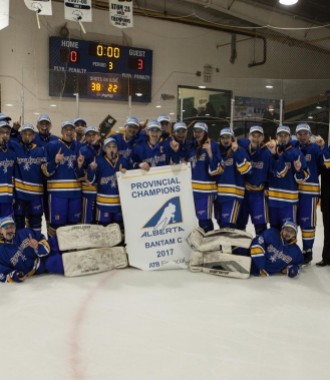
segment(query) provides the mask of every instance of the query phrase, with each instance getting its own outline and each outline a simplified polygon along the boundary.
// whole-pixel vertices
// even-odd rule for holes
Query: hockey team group
[[[288,126],[279,125],[273,140],[265,142],[263,126],[252,125],[247,138],[236,139],[233,130],[225,127],[220,132],[218,141],[211,140],[208,133],[208,124],[198,121],[192,124],[192,140],[187,140],[188,128],[184,122],[172,123],[168,115],[164,115],[143,124],[135,117],[128,118],[122,132],[110,135],[103,140],[97,127],[88,125],[83,118],[62,122],[60,138],[51,134],[51,118],[47,115],[39,115],[37,125],[12,123],[10,117],[0,113],[0,282],[21,282],[31,275],[45,273],[66,274],[56,231],[64,226],[85,225],[97,225],[102,226],[117,225],[124,231],[118,187],[116,173],[134,169],[148,170],[156,166],[190,163],[192,174],[192,189],[199,229],[206,238],[218,227],[222,231],[245,231],[250,217],[255,229],[255,236],[247,249],[236,249],[235,254],[250,257],[252,275],[266,276],[282,273],[295,278],[301,266],[309,264],[313,257],[316,221],[316,211],[320,196],[320,171],[330,169],[330,149],[319,135],[311,142],[311,128],[305,123],[296,126],[294,139]],[[43,215],[47,224],[48,240],[41,233]],[[297,243],[298,226],[302,236],[301,249]],[[323,260],[316,265],[323,266],[330,264]],[[203,266],[203,254],[199,263]],[[214,226],[214,218],[219,226]]]

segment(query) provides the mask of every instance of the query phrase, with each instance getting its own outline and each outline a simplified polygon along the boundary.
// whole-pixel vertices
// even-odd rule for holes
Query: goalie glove
[[[287,275],[288,277],[293,278],[297,276],[299,274],[300,270],[299,266],[297,265],[289,265],[287,268]]]
[[[6,282],[10,283],[11,282],[23,282],[25,280],[25,276],[23,272],[18,271],[14,271],[10,273],[7,276]]]

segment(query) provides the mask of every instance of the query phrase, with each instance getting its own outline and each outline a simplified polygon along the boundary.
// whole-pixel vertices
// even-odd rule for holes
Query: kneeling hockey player
[[[298,275],[300,266],[305,261],[301,250],[296,243],[297,231],[297,226],[294,222],[287,221],[282,226],[281,231],[274,228],[269,228],[260,235],[254,238],[251,245],[250,251],[252,262],[251,274],[258,276],[269,276],[278,273],[286,274],[290,277],[294,277]]]

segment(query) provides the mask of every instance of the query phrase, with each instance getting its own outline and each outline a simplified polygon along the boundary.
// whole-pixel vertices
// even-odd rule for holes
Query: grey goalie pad
[[[189,263],[189,267],[190,271],[195,272],[201,272],[220,276],[236,278],[246,279],[250,277],[251,264],[251,257],[229,254],[218,251],[216,253],[215,251],[206,253],[207,252],[192,251]]]
[[[113,269],[120,269],[128,266],[128,261],[125,247],[114,247],[110,248],[104,248],[67,252],[62,254],[63,265],[64,267],[64,275],[67,277],[73,277],[98,273],[112,270]]]
[[[100,225],[86,224],[80,224],[76,225],[59,227],[56,231],[57,238],[59,247],[61,251],[78,250],[92,248],[102,248],[113,247],[119,244],[122,240],[122,234],[119,225],[115,223],[112,223],[105,227]]]
[[[236,229],[230,228],[225,228],[212,231],[205,233],[203,229],[197,228],[191,232],[187,239],[188,244],[195,250],[202,252],[221,251],[224,253],[232,253],[233,248],[231,247],[249,248],[251,244],[252,239],[252,235],[247,232]]]

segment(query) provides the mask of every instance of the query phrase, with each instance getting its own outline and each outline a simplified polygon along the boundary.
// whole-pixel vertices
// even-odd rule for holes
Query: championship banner
[[[65,0],[64,3],[64,15],[65,19],[73,21],[88,22],[92,22],[92,1],[90,0]]]
[[[110,21],[113,26],[120,28],[124,28],[133,27],[133,0],[109,0],[109,11]]]
[[[52,15],[52,5],[51,0],[40,0],[36,1],[28,0],[24,0],[24,2],[27,8],[32,11],[38,12],[39,15],[48,15],[48,16]]]
[[[118,172],[117,176],[124,222],[126,247],[129,259],[129,265],[144,270],[177,269],[186,268],[192,250],[185,240],[197,224],[191,182],[191,165],[181,164],[179,165],[165,166],[151,168],[148,172],[141,170],[130,170],[125,173]]]

